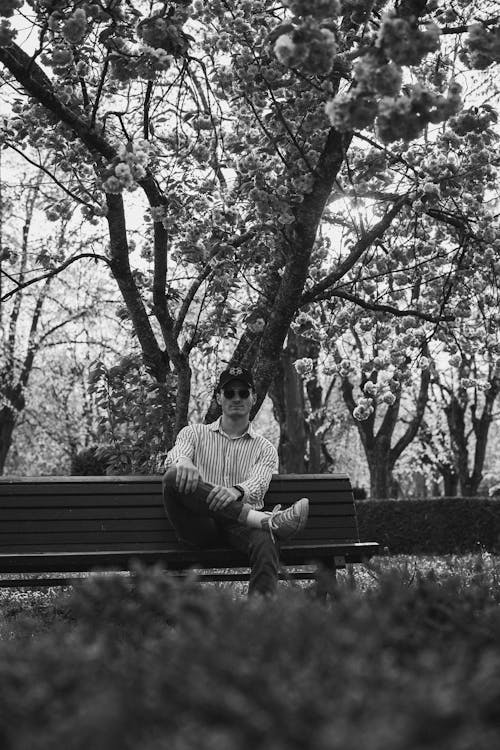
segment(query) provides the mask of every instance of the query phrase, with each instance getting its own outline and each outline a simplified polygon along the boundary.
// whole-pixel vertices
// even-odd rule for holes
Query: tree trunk
[[[366,456],[370,474],[370,496],[373,498],[379,498],[384,499],[392,497],[396,487],[392,474],[394,466],[390,459],[390,440],[379,438],[366,448]]]
[[[3,406],[0,410],[0,475],[3,475],[6,461],[12,442],[12,438],[16,421],[15,414],[13,410],[7,406]]]
[[[443,480],[443,491],[445,497],[456,497],[458,492],[458,476],[456,472],[455,467],[448,464],[449,465],[441,465],[440,470]]]
[[[278,420],[280,429],[280,441],[278,449],[280,473],[306,473],[305,455],[307,444],[307,437],[305,429],[304,416],[305,405],[302,382],[291,362],[290,354],[285,350],[272,386],[270,390],[270,395],[273,402],[275,414]]]
[[[310,408],[310,414],[306,424],[308,436],[309,448],[308,473],[314,474],[323,472],[325,468],[325,457],[323,449],[324,437],[324,432],[318,433],[318,429],[324,424],[324,412],[323,414],[324,398],[323,389],[315,376],[306,382],[306,390],[308,395]],[[316,342],[310,342],[308,356],[318,358],[320,346]]]

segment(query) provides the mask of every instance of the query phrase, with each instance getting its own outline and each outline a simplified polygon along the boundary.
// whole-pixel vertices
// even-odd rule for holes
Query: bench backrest
[[[181,547],[165,514],[162,501],[160,477],[133,476],[129,477],[35,477],[28,478],[0,477],[0,553],[73,552],[174,549]],[[332,542],[359,542],[359,535],[351,485],[347,475],[274,475],[265,500],[266,509],[271,509],[276,504],[288,505],[303,496],[310,497],[310,516],[306,529],[294,539],[294,546]]]

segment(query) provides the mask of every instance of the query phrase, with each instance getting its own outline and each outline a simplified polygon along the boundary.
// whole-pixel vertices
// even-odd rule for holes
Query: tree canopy
[[[274,2],[267,0],[168,2],[10,0],[1,4],[0,61],[6,110],[0,136],[4,148],[18,152],[41,166],[63,193],[46,207],[49,221],[78,206],[88,223],[107,228],[108,242],[88,253],[107,266],[118,287],[148,370],[158,383],[170,383],[164,406],[168,441],[188,419],[192,353],[228,337],[233,339],[232,361],[253,367],[261,401],[270,386],[290,327],[317,339],[340,365],[345,358],[338,347],[343,337],[360,328],[389,327],[391,332],[358,368],[360,373],[374,367],[381,372],[377,393],[362,395],[353,408],[356,418],[369,419],[376,397],[388,406],[389,384],[411,376],[410,362],[428,357],[422,350],[434,342],[451,355],[462,320],[477,308],[485,318],[494,320],[500,239],[497,211],[498,135],[494,75],[500,56],[500,26],[496,3],[437,0],[326,0]],[[86,255],[69,247],[66,258],[48,257],[42,279]],[[18,278],[3,287],[4,298],[18,293],[23,284]],[[499,354],[486,329],[482,341],[492,357]]]

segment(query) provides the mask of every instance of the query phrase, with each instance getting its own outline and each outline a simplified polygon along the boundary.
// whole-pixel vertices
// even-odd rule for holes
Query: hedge
[[[356,507],[361,541],[377,541],[392,554],[432,554],[436,555],[475,552],[482,550],[496,553],[500,551],[500,501],[478,498],[441,498],[432,500],[397,501],[392,500],[356,501]]]
[[[137,570],[132,584],[119,576],[83,583],[61,610],[60,625],[34,638],[23,636],[0,642],[0,738],[2,750],[209,750],[345,750],[352,747],[367,750],[489,750],[500,742],[500,627],[499,586],[493,586],[486,562],[469,577],[449,577],[439,582],[432,576],[409,579],[396,569],[382,576],[374,588],[363,593],[348,585],[338,585],[333,604],[325,606],[301,590],[288,588],[274,600],[234,598],[229,591],[204,590],[194,582],[179,584],[158,571]]]

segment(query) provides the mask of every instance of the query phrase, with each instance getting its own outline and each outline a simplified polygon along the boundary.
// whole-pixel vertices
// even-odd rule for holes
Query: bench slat
[[[97,507],[101,506],[110,507],[116,506],[120,507],[149,505],[162,502],[160,490],[141,493],[120,492],[115,488],[114,493],[104,494],[84,494],[76,493],[73,488],[66,488],[66,492],[29,495],[3,494],[3,488],[0,484],[0,508],[36,507],[42,505],[46,507],[66,507],[70,505],[76,507]],[[270,490],[266,496],[266,505],[283,504],[290,504],[304,496],[309,497],[313,495],[318,505],[324,504],[331,505],[341,504],[352,505],[352,494],[346,491],[335,493],[327,489],[321,490],[308,489],[308,491],[289,488],[291,489],[285,493],[277,493]]]
[[[33,533],[42,535],[48,530],[53,529],[60,533],[80,530],[85,531],[110,531],[127,530],[142,531],[164,529],[170,529],[171,525],[164,514],[143,518],[139,517],[119,518],[100,517],[94,518],[94,514],[80,517],[68,516],[62,518],[46,517],[40,517],[36,519],[22,518],[3,520],[0,525],[0,542],[13,533]],[[329,516],[310,514],[306,528],[331,528],[333,524],[340,529],[346,529],[355,528],[355,516]]]
[[[147,505],[113,506],[71,506],[71,499],[68,499],[68,507],[39,506],[17,507],[0,507],[0,529],[7,523],[27,520],[35,522],[42,521],[58,521],[80,519],[118,519],[152,519],[161,520],[165,518],[165,512],[162,504]],[[314,518],[337,519],[340,524],[343,518],[353,518],[355,514],[352,504],[345,503],[329,506],[325,504],[319,505],[315,503],[311,503],[310,519]],[[273,506],[266,506],[265,510],[270,510]]]
[[[0,551],[6,552],[15,548],[18,549],[26,545],[35,545],[41,550],[50,550],[53,544],[62,542],[68,548],[74,544],[94,541],[105,543],[116,543],[125,546],[130,542],[154,542],[158,544],[167,544],[176,537],[172,529],[136,530],[100,530],[96,528],[84,531],[68,532],[47,531],[43,534],[36,534],[12,532],[4,544],[0,543]],[[317,529],[312,529],[302,532],[301,537],[313,540],[342,540],[347,538],[351,540],[357,538],[356,530],[353,526],[348,534],[345,529],[329,529],[325,527]]]

